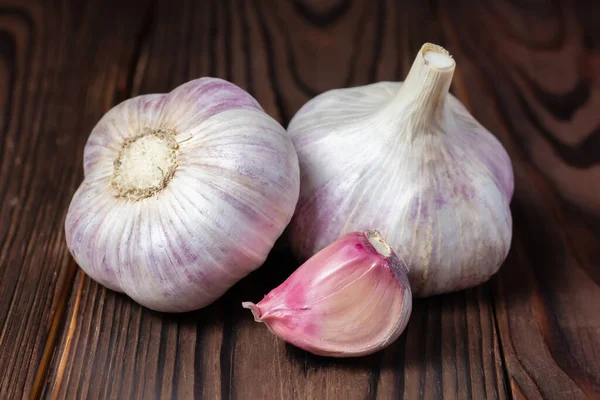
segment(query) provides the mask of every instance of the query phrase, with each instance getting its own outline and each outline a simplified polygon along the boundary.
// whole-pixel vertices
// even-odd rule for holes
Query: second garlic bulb
[[[509,204],[513,194],[513,173],[510,159],[499,141],[470,115],[460,101],[448,93],[456,63],[440,46],[425,44],[418,54],[404,83],[383,82],[356,88],[331,90],[309,101],[293,118],[288,129],[298,153],[301,177],[300,199],[290,229],[293,249],[301,259],[306,259],[348,232],[377,228],[407,264],[413,294],[421,297],[470,287],[485,281],[498,270],[509,250],[512,234],[512,221]]]

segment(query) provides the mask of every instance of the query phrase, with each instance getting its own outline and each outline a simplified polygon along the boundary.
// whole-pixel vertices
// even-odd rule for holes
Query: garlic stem
[[[401,108],[406,122],[413,128],[412,132],[420,132],[421,130],[441,132],[442,118],[446,96],[449,90],[455,68],[455,63],[453,59],[445,49],[434,44],[426,43],[422,47],[415,59],[404,83],[398,92],[393,102],[395,109]]]
[[[389,257],[391,253],[391,249],[379,232],[374,230],[369,230],[364,233],[370,243],[376,251],[380,254],[385,257]]]

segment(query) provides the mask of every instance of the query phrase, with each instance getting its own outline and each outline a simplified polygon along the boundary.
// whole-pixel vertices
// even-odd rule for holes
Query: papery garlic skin
[[[512,235],[512,220],[509,206],[514,187],[512,166],[509,157],[499,141],[470,115],[461,102],[448,92],[455,66],[454,60],[439,46],[425,44],[419,53],[404,83],[384,82],[355,88],[332,90],[319,95],[303,106],[290,122],[288,129],[298,153],[301,175],[301,195],[290,228],[292,247],[300,259],[306,259],[345,233],[370,228],[377,229],[408,265],[413,294],[418,297],[458,290],[480,284],[496,272],[508,253]]]
[[[88,275],[108,288],[125,293],[144,306],[158,311],[181,312],[203,307],[215,300],[241,278],[261,265],[292,216],[299,192],[299,173],[296,152],[285,130],[263,111],[254,98],[237,86],[217,78],[202,78],[184,84],[167,94],[146,95],[127,100],[111,109],[93,129],[84,150],[84,180],[71,201],[65,224],[67,244],[75,260]]]
[[[256,321],[265,323],[272,332],[291,344],[318,355],[337,357],[350,357],[366,355],[377,351],[392,343],[405,330],[412,308],[412,297],[405,264],[399,259],[377,231],[349,233],[323,249],[298,268],[287,280],[268,294],[257,304],[246,302],[242,303],[245,308],[251,309]]]

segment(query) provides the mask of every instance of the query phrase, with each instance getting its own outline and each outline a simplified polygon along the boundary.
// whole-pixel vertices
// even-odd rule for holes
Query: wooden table
[[[59,398],[353,399],[516,398],[580,399],[600,397],[600,4],[596,1],[459,1],[329,0],[100,1],[0,0],[0,399],[11,399],[26,395]],[[239,304],[243,300],[257,301],[297,266],[285,248],[274,251],[266,264],[208,308],[184,315],[165,315],[144,309],[125,296],[108,291],[84,276],[72,259],[65,243],[63,224],[71,197],[82,178],[82,149],[92,127],[112,105],[137,94],[168,91],[186,80],[207,75],[225,78],[247,89],[284,127],[297,109],[312,96],[328,89],[403,78],[417,50],[426,41],[443,44],[459,62],[452,89],[482,123],[497,135],[509,152],[515,166],[514,233],[512,251],[498,275],[479,288],[417,301],[406,333],[387,350],[361,359],[338,360],[315,357],[276,339]]]

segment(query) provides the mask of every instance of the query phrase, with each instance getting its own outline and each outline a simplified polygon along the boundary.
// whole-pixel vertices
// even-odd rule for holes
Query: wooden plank
[[[498,324],[513,398],[600,398],[600,280],[597,250],[600,244],[598,145],[600,130],[600,104],[598,51],[600,47],[597,20],[600,10],[598,2],[568,2],[550,5],[541,3],[518,7],[516,2],[495,2],[485,5],[477,5],[467,14],[448,8],[444,19],[444,26],[457,58],[470,61],[462,64],[462,86],[472,108],[481,121],[497,133],[508,149],[515,166],[516,194],[513,205],[515,235],[511,255],[495,281],[493,294]]]
[[[66,320],[44,393],[49,397],[106,398],[268,398],[321,399],[405,398],[505,398],[504,375],[488,287],[416,302],[413,316],[405,336],[384,352],[356,360],[337,360],[311,356],[274,338],[263,325],[256,324],[240,304],[242,300],[257,300],[287,277],[296,266],[284,244],[275,250],[265,265],[238,284],[219,301],[200,311],[179,315],[166,315],[145,310],[124,296],[104,289],[79,273],[71,298]],[[435,10],[424,4],[398,4],[393,0],[328,2],[217,0],[200,2],[157,3],[142,39],[131,94],[164,92],[185,81],[203,75],[221,76],[249,90],[270,114],[286,124],[295,111],[314,94],[336,87],[363,84],[379,80],[397,80],[404,76],[419,46],[426,41],[444,41],[441,26],[435,23]]]
[[[128,38],[135,34],[140,18],[132,4],[126,7],[110,3],[105,6],[121,13],[128,23],[117,27],[106,25],[106,11],[83,9],[75,2],[71,4],[12,0],[2,0],[0,4],[0,369],[0,398],[15,398],[28,395],[41,387],[55,347],[77,267],[70,257],[64,241],[63,224],[70,198],[81,176],[81,153],[87,132],[110,103],[121,96],[127,83],[124,79],[134,48]],[[90,18],[104,14],[104,19]]]

